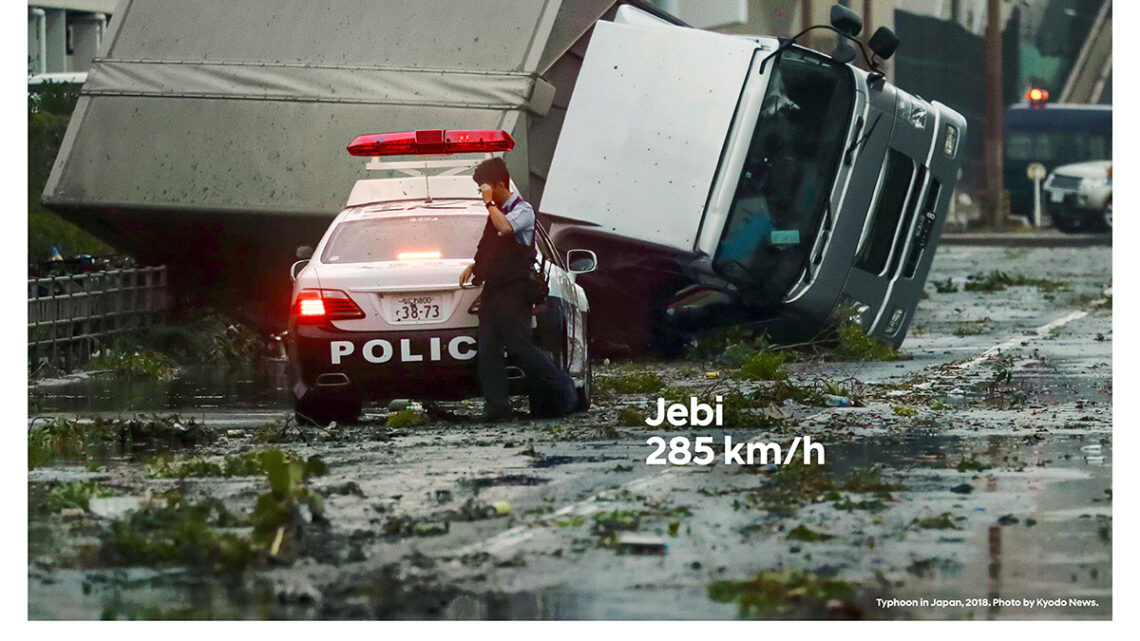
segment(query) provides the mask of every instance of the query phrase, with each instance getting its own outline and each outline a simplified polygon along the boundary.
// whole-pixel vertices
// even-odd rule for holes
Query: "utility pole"
[[[869,44],[873,31],[873,19],[872,0],[863,0],[863,42]],[[871,72],[869,61],[865,60],[857,64]]]
[[[986,196],[983,200],[985,220],[992,229],[1004,229],[1006,225],[1004,206],[1003,155],[1003,129],[1002,125],[1004,106],[1002,91],[1002,41],[1000,0],[987,0],[987,24],[984,47],[984,68],[986,99],[986,121],[984,147]]]
[[[804,30],[813,25],[812,4],[812,0],[801,0],[801,20],[800,31]],[[814,37],[815,33],[806,35],[804,44],[812,49],[815,38]]]

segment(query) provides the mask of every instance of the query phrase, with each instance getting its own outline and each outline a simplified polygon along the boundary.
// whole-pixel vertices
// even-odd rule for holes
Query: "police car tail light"
[[[460,153],[484,153],[513,150],[514,144],[513,138],[504,130],[419,130],[415,131],[358,135],[347,147],[348,152],[354,156],[436,155],[446,155]]]
[[[355,302],[343,291],[328,289],[307,289],[300,292],[294,304],[293,315],[298,322],[321,322],[329,320],[342,320],[364,318],[365,314]]]

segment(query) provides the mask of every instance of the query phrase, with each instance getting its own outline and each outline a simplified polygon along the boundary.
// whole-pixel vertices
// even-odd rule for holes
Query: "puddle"
[[[489,487],[498,486],[527,486],[538,485],[548,483],[551,479],[524,475],[513,474],[494,477],[467,479],[461,481],[461,484],[477,490]]]
[[[288,388],[287,363],[279,361],[263,361],[245,370],[227,371],[209,367],[186,368],[174,378],[160,381],[127,379],[110,375],[97,375],[70,381],[39,386],[31,389],[29,399],[35,403],[33,408],[37,414],[105,412],[153,412],[210,409],[256,409],[287,410],[292,408],[291,394]]]
[[[624,457],[612,456],[575,456],[554,455],[538,458],[531,463],[532,468],[547,468],[578,463],[593,463],[617,460],[622,460]]]

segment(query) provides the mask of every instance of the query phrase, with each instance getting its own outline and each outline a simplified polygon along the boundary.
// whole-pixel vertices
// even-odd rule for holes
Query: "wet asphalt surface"
[[[941,247],[904,348],[911,360],[884,362],[797,362],[786,365],[796,383],[841,382],[862,407],[808,407],[792,402],[761,409],[776,418],[768,428],[702,427],[663,430],[621,424],[618,411],[631,405],[647,411],[657,394],[599,394],[591,411],[564,419],[485,425],[475,422],[478,402],[445,405],[460,420],[430,417],[424,425],[388,428],[386,407],[368,406],[361,425],[286,429],[280,447],[305,457],[318,453],[330,470],[308,484],[325,498],[327,525],[306,525],[299,554],[229,574],[165,567],[109,567],[94,550],[108,519],[88,515],[75,524],[56,514],[31,514],[29,533],[29,618],[160,617],[228,618],[729,619],[747,615],[798,618],[1107,619],[1112,614],[1112,369],[1111,248]],[[175,412],[220,430],[220,439],[191,453],[216,457],[261,446],[253,437],[265,424],[283,425],[289,403],[281,364],[267,364],[252,375],[218,377],[198,372],[164,383],[140,384],[97,378],[37,387],[39,416],[127,416],[135,412]],[[778,467],[751,465],[647,466],[653,436],[792,442],[797,435],[825,445],[826,461],[813,470],[838,489],[817,492],[800,483],[780,491]],[[258,477],[151,479],[138,459],[112,458],[99,467],[59,464],[29,472],[29,495],[63,479],[94,478],[118,495],[139,496],[175,488],[189,498],[219,497],[237,514],[251,510],[266,481]],[[796,570],[849,587],[844,597],[802,595],[783,608],[756,611],[715,589],[762,573]],[[667,384],[724,390],[753,386],[713,363],[688,360],[595,365],[597,380],[643,370],[658,374]],[[994,292],[961,291],[967,275],[994,269],[1064,282],[1063,292],[1020,286]],[[867,471],[891,489],[870,494],[843,482]],[[962,600],[960,604],[880,607],[881,598]],[[604,526],[616,509],[635,517],[618,532]],[[399,518],[419,526],[393,534],[388,526]],[[1032,608],[996,599],[1055,600]],[[480,518],[456,518],[474,505]],[[936,291],[948,278],[958,291]],[[361,492],[339,493],[351,481]]]

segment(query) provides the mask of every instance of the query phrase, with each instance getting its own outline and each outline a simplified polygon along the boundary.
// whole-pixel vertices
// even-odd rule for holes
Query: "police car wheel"
[[[578,388],[578,404],[577,409],[580,411],[585,411],[589,409],[592,403],[592,366],[587,354],[584,377],[582,386]]]
[[[577,407],[578,411],[585,411],[589,409],[592,403],[592,365],[589,356],[589,347],[588,316],[583,316],[583,354],[585,361],[585,368],[582,386],[577,389],[578,395],[578,403]]]
[[[360,415],[363,403],[355,399],[332,399],[316,397],[309,393],[305,398],[296,400],[294,405],[296,418],[299,423],[313,423],[323,426],[331,422],[350,423],[356,422]]]

